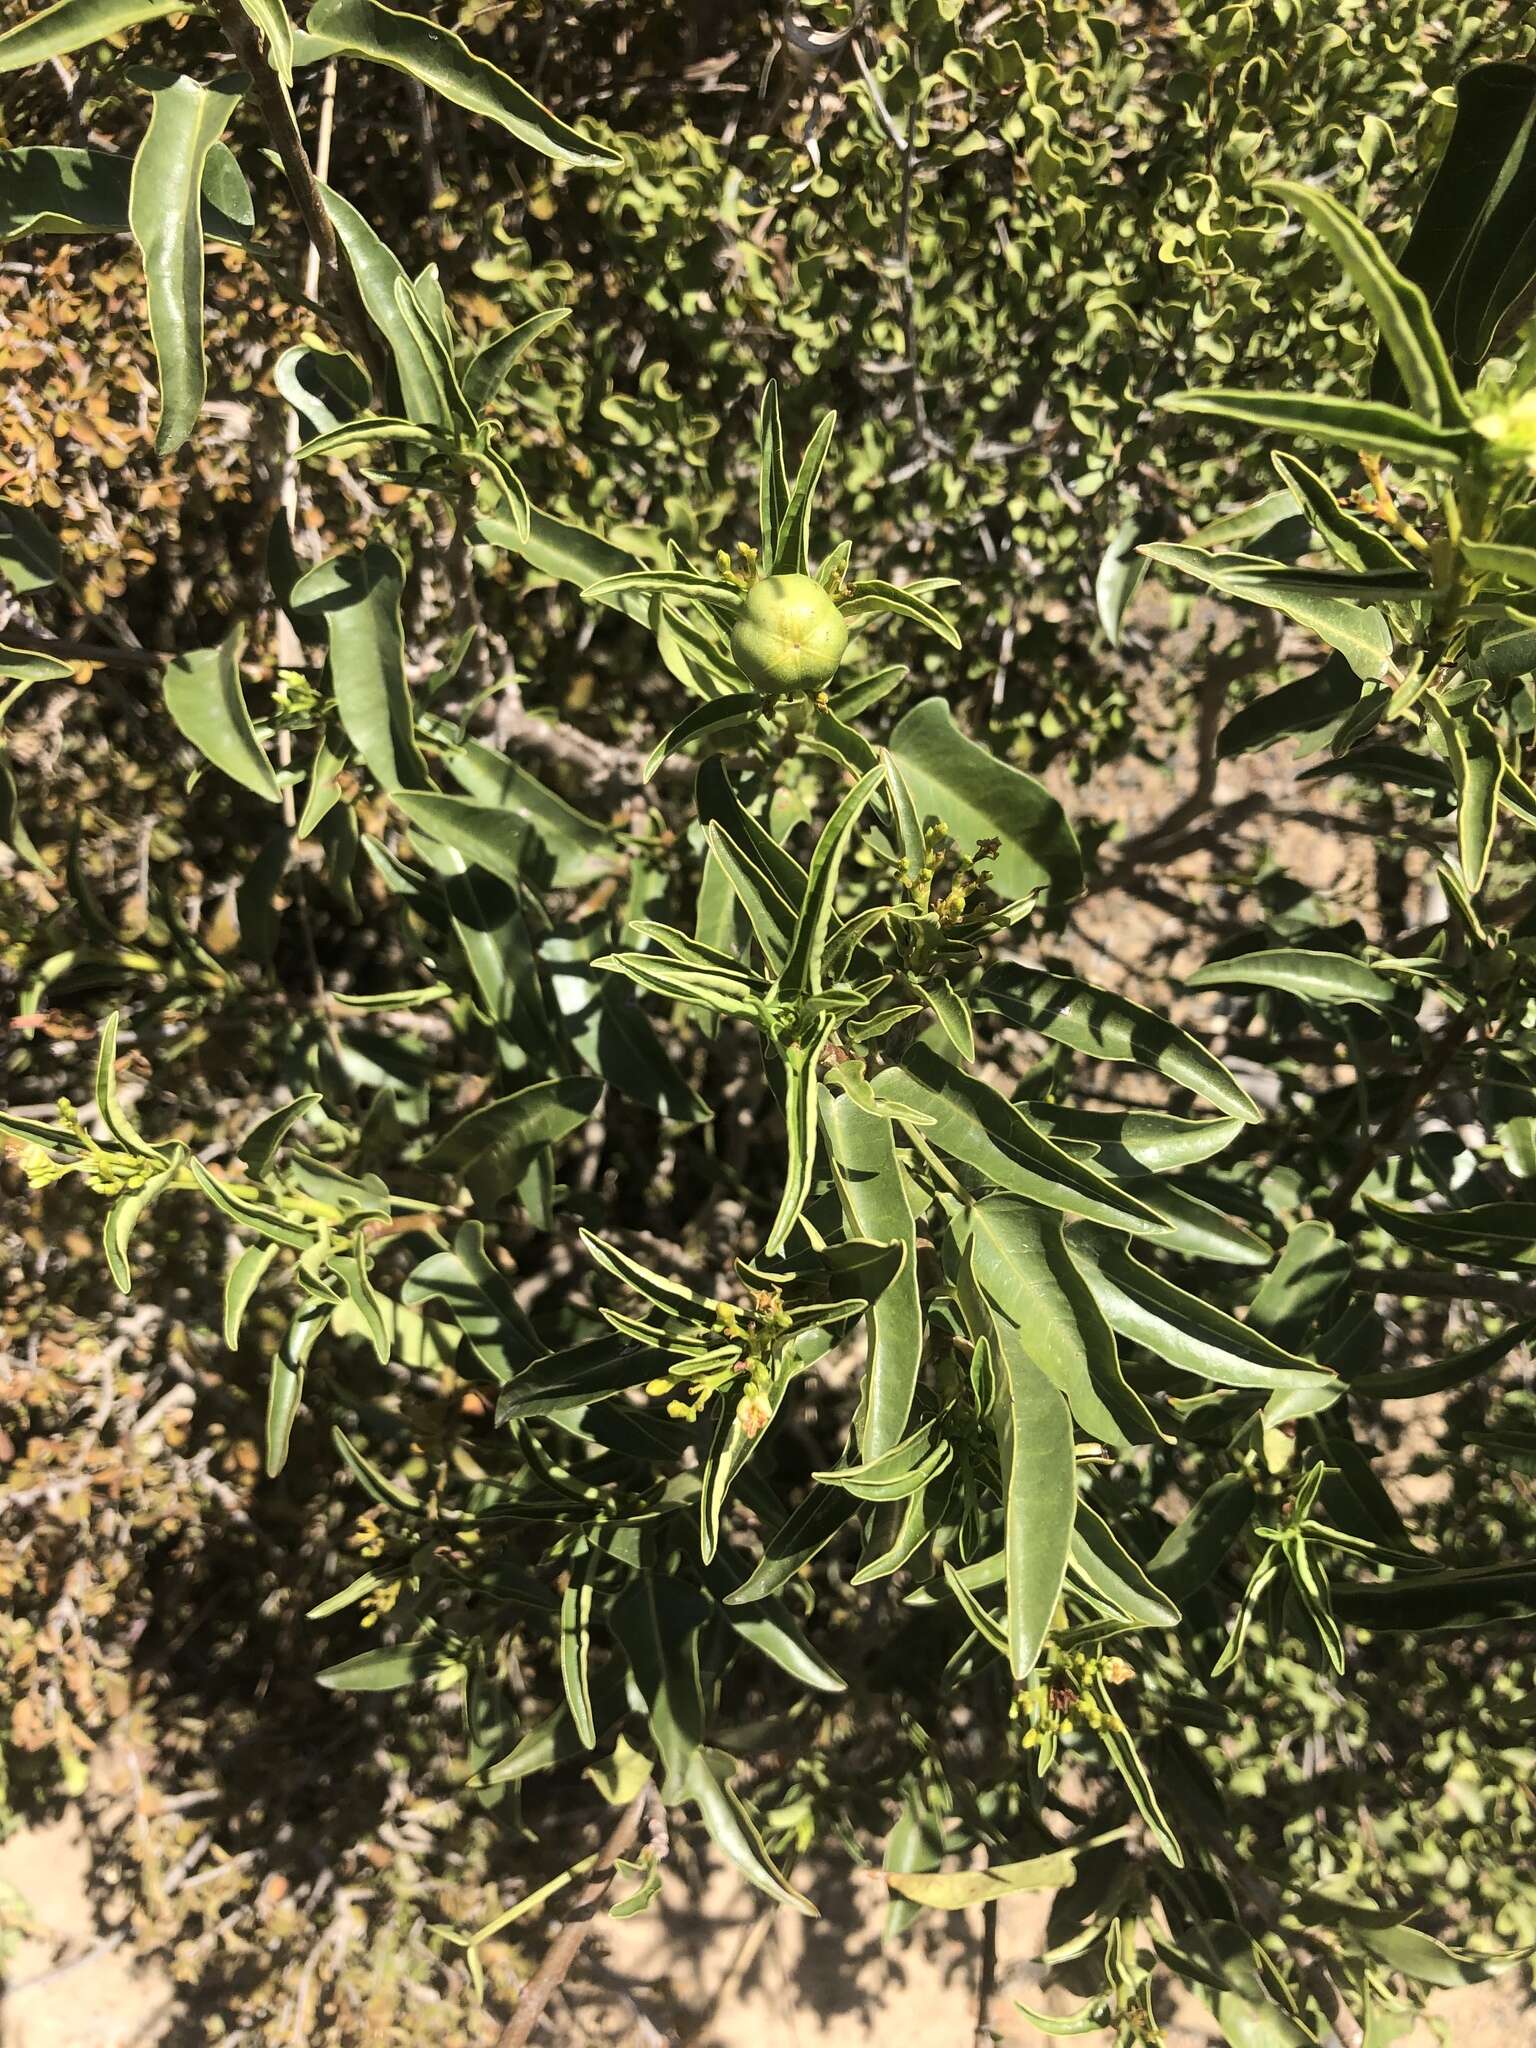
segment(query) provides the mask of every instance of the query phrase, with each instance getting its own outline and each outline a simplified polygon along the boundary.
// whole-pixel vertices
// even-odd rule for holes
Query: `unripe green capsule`
[[[832,599],[813,578],[802,575],[774,575],[757,581],[746,596],[732,635],[732,654],[746,678],[766,694],[812,693],[825,687],[836,672],[849,639],[849,627]]]

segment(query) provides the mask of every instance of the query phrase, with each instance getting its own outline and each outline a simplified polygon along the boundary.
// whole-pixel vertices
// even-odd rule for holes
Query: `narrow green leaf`
[[[499,1395],[496,1413],[497,1424],[507,1424],[548,1415],[613,1397],[648,1381],[665,1368],[666,1356],[647,1346],[637,1346],[608,1335],[539,1358],[521,1369]]]
[[[1066,1397],[1077,1425],[1086,1433],[1120,1449],[1163,1436],[1150,1411],[1124,1381],[1112,1331],[1067,1250],[1060,1216],[1007,1196],[990,1196],[955,1218],[950,1230],[957,1250],[968,1250],[976,1280],[989,1300],[998,1339],[1004,1351],[1017,1347]]]
[[[1250,1122],[1260,1120],[1258,1107],[1217,1058],[1188,1033],[1121,995],[1095,989],[1082,981],[1013,963],[997,963],[985,972],[976,999],[979,1007],[995,1009],[1010,1021],[1092,1057],[1147,1066],[1200,1096],[1227,1115]]]
[[[557,1142],[590,1120],[602,1095],[602,1083],[588,1076],[568,1076],[533,1083],[514,1093],[472,1110],[443,1135],[423,1157],[422,1164],[432,1170],[460,1175],[472,1170],[509,1163],[526,1150]]]
[[[769,573],[809,575],[809,523],[814,496],[836,424],[836,414],[828,411],[820,420],[804,455],[782,514],[777,522]],[[775,400],[774,416],[777,421],[777,405]]]
[[[878,1457],[856,1464],[843,1464],[812,1474],[817,1482],[838,1486],[857,1499],[878,1503],[892,1503],[909,1499],[946,1469],[953,1459],[953,1446],[928,1422]]]
[[[1111,647],[1119,649],[1125,614],[1148,573],[1148,559],[1141,551],[1141,543],[1149,537],[1149,522],[1138,516],[1129,516],[1117,525],[1101,558],[1094,585],[1096,609],[1100,625]]]
[[[299,1251],[309,1250],[315,1239],[314,1231],[293,1222],[280,1211],[261,1201],[249,1184],[215,1178],[192,1153],[184,1161],[187,1170],[206,1198],[225,1215],[269,1241]]]
[[[860,578],[849,586],[838,606],[849,623],[856,623],[866,617],[893,614],[921,625],[951,647],[958,649],[963,645],[958,631],[945,615],[910,586],[898,585],[876,578]]]
[[[143,1186],[120,1195],[113,1201],[103,1224],[103,1247],[110,1276],[121,1293],[131,1293],[132,1277],[130,1258],[134,1233],[146,1211],[176,1176],[178,1162],[174,1157],[166,1167]]]
[[[906,1253],[893,1280],[878,1294],[869,1311],[869,1347],[855,1428],[862,1457],[875,1459],[901,1440],[905,1433],[923,1357],[924,1325],[918,1285],[916,1230],[906,1196],[890,1119],[865,1113],[847,1096],[820,1091],[819,1111],[840,1203],[851,1232],[874,1241],[900,1243]]]
[[[270,1366],[265,1431],[265,1468],[269,1478],[278,1476],[286,1464],[303,1390],[307,1357],[331,1313],[330,1301],[310,1298],[303,1301],[294,1314],[281,1345]]]
[[[797,917],[790,950],[778,982],[785,998],[819,993],[823,987],[822,956],[844,854],[855,827],[883,774],[877,766],[866,773],[844,797],[818,840],[811,859],[804,899]]]
[[[1252,1479],[1243,1471],[1225,1474],[1206,1487],[1148,1563],[1148,1574],[1158,1587],[1173,1600],[1184,1602],[1207,1585],[1219,1570],[1256,1511],[1258,1499]]]
[[[587,1750],[596,1746],[597,1737],[591,1697],[589,1669],[593,1584],[589,1568],[581,1568],[572,1578],[562,1596],[559,1621],[560,1668],[567,1706],[580,1742]]]
[[[993,1417],[1002,1474],[1009,1663],[1015,1683],[1025,1680],[1037,1664],[1059,1600],[1070,1550],[1076,1504],[1074,1443],[1069,1410],[1060,1392],[1017,1346],[1002,1347],[998,1360],[998,1398]]]
[[[816,1158],[819,1086],[818,1061],[827,1033],[823,1032],[814,1042],[783,1049],[784,1103],[788,1153],[784,1187],[776,1213],[764,1243],[764,1253],[772,1257],[787,1241],[810,1194]]]
[[[1309,588],[1296,588],[1277,567],[1258,557],[1213,553],[1200,547],[1169,543],[1153,543],[1144,550],[1151,559],[1238,600],[1275,610],[1307,627],[1344,656],[1357,676],[1372,681],[1383,676],[1392,654],[1392,634],[1380,611],[1342,595],[1319,594]]]
[[[705,1702],[699,1663],[699,1634],[710,1605],[701,1593],[664,1573],[651,1572],[635,1578],[612,1605],[609,1619],[645,1707],[664,1775],[661,1794],[669,1803],[683,1796],[705,1732]]]
[[[321,1100],[319,1093],[308,1091],[263,1117],[249,1130],[238,1148],[238,1155],[254,1180],[261,1180],[269,1170],[285,1137],[294,1124],[307,1115]]]
[[[1398,407],[1318,393],[1260,392],[1213,388],[1168,395],[1156,401],[1164,411],[1191,413],[1308,436],[1322,442],[1432,467],[1455,469],[1469,452],[1469,432],[1437,427]]]
[[[749,1811],[731,1785],[738,1767],[734,1759],[720,1751],[701,1746],[694,1754],[684,1787],[685,1794],[695,1805],[716,1846],[750,1883],[776,1902],[809,1917],[817,1917],[815,1907],[774,1866],[763,1843],[759,1829]]]
[[[1188,976],[1185,987],[1192,989],[1235,986],[1274,989],[1311,1002],[1349,1004],[1375,1009],[1385,1007],[1395,996],[1394,984],[1369,966],[1346,955],[1306,948],[1274,948],[1209,962]]]
[[[1329,1384],[1335,1375],[1284,1350],[1264,1335],[1138,1264],[1118,1237],[1106,1231],[1080,1226],[1067,1239],[1074,1259],[1112,1328],[1178,1369],[1225,1386],[1287,1390]]]
[[[796,911],[778,892],[769,876],[756,866],[741,850],[720,824],[711,822],[706,826],[706,838],[711,854],[746,913],[758,943],[775,974],[780,972],[793,944],[796,927]]]
[[[838,1534],[853,1512],[849,1498],[834,1486],[812,1487],[783,1523],[765,1539],[763,1555],[745,1582],[725,1598],[727,1607],[746,1605],[777,1593]]]
[[[370,0],[318,0],[307,19],[310,35],[338,50],[407,72],[430,90],[470,112],[494,122],[556,163],[612,170],[623,165],[620,152],[569,127],[498,67],[473,54],[458,35],[417,15],[395,11]]]
[[[742,730],[755,722],[763,709],[763,700],[757,693],[746,690],[698,704],[664,735],[651,752],[643,771],[644,780],[652,780],[668,755],[684,752],[697,741],[719,739],[731,732]]]
[[[421,1514],[424,1505],[409,1488],[388,1477],[339,1426],[333,1424],[331,1434],[334,1445],[344,1462],[378,1503],[411,1514]]]
[[[1381,1400],[1415,1399],[1464,1386],[1492,1371],[1511,1352],[1529,1345],[1536,1334],[1536,1319],[1515,1323],[1489,1340],[1425,1364],[1351,1376],[1350,1393],[1358,1398]]]
[[[433,1639],[420,1639],[398,1646],[378,1646],[317,1673],[317,1683],[331,1691],[385,1692],[405,1689],[437,1669],[443,1661],[442,1649]]]
[[[759,502],[761,539],[760,560],[772,564],[789,495],[777,381],[770,378],[764,389],[759,409],[758,432],[759,468]]]
[[[1374,234],[1333,198],[1318,187],[1269,178],[1256,185],[1257,193],[1274,195],[1293,206],[1325,240],[1365,302],[1396,365],[1411,410],[1433,424],[1460,425],[1467,420],[1467,412],[1424,291],[1394,268]]]
[[[58,0],[0,33],[0,74],[31,68],[132,27],[184,10],[183,0]]]
[[[1129,1178],[1174,1171],[1201,1163],[1227,1148],[1244,1128],[1245,1120],[1234,1116],[1187,1119],[1156,1111],[1086,1111],[1067,1106],[1030,1100],[1017,1104],[1035,1126],[1052,1139],[1095,1145],[1098,1162],[1110,1171]]]
[[[203,348],[204,248],[201,215],[202,182],[206,160],[239,102],[240,94],[205,89],[186,77],[151,91],[152,109],[148,127],[135,158],[129,196],[129,224],[144,261],[150,328],[159,371],[162,410],[155,445],[161,455],[172,453],[190,437],[206,394],[206,365]]]
[[[321,181],[319,189],[339,243],[354,276],[366,312],[391,350],[406,411],[413,422],[446,431],[452,424],[438,369],[412,324],[402,312],[396,294],[396,284],[409,284],[405,271],[360,212],[338,192]]]
[[[1491,1202],[1437,1211],[1419,1210],[1365,1197],[1365,1206],[1371,1215],[1397,1242],[1438,1257],[1501,1271],[1517,1271],[1536,1262],[1536,1202]]]
[[[294,32],[282,0],[239,0],[243,11],[261,34],[269,63],[285,86],[291,87],[293,82]]]
[[[1272,456],[1273,463],[1299,508],[1338,559],[1349,569],[1362,572],[1389,570],[1400,571],[1409,567],[1407,560],[1382,531],[1347,510],[1320,476],[1292,454],[1276,451]]]
[[[235,1349],[246,1310],[279,1247],[269,1242],[259,1242],[244,1249],[231,1267],[224,1290],[223,1335],[226,1348]]]
[[[417,790],[395,792],[396,805],[413,824],[461,857],[516,889],[526,878],[526,858],[530,829],[525,816],[464,797]]]
[[[872,1083],[877,1100],[915,1110],[933,1120],[927,1136],[938,1149],[974,1168],[998,1189],[1024,1197],[1046,1207],[1092,1218],[1141,1234],[1157,1231],[1159,1223],[1139,1200],[1038,1133],[1022,1114],[986,1083],[961,1071],[920,1041],[908,1050],[901,1065],[884,1069]]]
[[[1116,1613],[1143,1627],[1169,1629],[1179,1626],[1180,1609],[1151,1581],[1146,1570],[1084,1498],[1078,1498],[1068,1569]]]
[[[157,1160],[162,1156],[159,1150],[147,1142],[129,1117],[119,1098],[115,1072],[120,1021],[120,1013],[113,1011],[104,1021],[99,1042],[94,1079],[94,1095],[97,1111],[110,1136],[125,1150],[138,1156]]]
[[[570,308],[560,307],[536,313],[485,343],[466,367],[463,378],[463,394],[472,414],[478,419],[495,400],[513,367],[537,340],[570,318]]]
[[[1458,856],[1467,888],[1475,897],[1486,876],[1498,819],[1500,793],[1507,766],[1497,732],[1480,711],[1470,705],[1451,713],[1432,692],[1425,702],[1456,779]]]
[[[323,613],[329,642],[331,675],[339,718],[349,741],[384,791],[426,790],[430,785],[416,738],[411,699],[406,677],[401,606],[404,583],[402,565],[389,547],[375,540],[358,552],[336,555],[305,574],[294,587],[293,603]]]

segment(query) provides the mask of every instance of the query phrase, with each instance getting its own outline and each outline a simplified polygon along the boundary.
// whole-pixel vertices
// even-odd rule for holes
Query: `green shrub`
[[[998,212],[1000,262],[903,239],[899,325],[881,341],[878,277],[850,332],[907,352],[900,408],[864,411],[838,471],[833,414],[787,430],[770,380],[750,431],[718,436],[683,507],[688,414],[653,376],[629,466],[548,487],[577,440],[560,373],[531,378],[560,321],[520,263],[515,324],[477,310],[314,169],[287,111],[307,68],[377,64],[593,180],[598,220],[656,199],[644,153],[558,118],[468,44],[367,0],[319,0],[297,39],[271,0],[224,0],[193,28],[198,75],[110,70],[151,97],[138,152],[25,145],[0,163],[9,232],[130,233],[142,257],[163,456],[187,443],[205,406],[204,238],[266,264],[244,171],[272,144],[309,235],[314,333],[271,320],[271,381],[292,412],[265,494],[234,477],[248,603],[217,638],[174,652],[10,630],[0,831],[16,857],[18,1043],[1,1130],[45,1220],[96,1197],[109,1277],[176,1325],[223,1402],[230,1515],[261,1514],[236,1447],[251,1430],[242,1369],[260,1367],[262,1456],[311,1621],[344,1649],[314,1675],[333,1694],[409,1693],[462,1713],[463,1882],[432,1934],[480,1990],[502,1933],[623,1856],[623,1911],[650,1903],[668,1808],[774,1901],[806,1913],[846,1859],[883,1856],[894,1939],[919,1915],[1030,1889],[1055,1893],[1047,1957],[1088,1997],[1081,2026],[1152,2040],[1158,1974],[1182,1979],[1233,2042],[1395,2038],[1428,1988],[1493,1974],[1530,1943],[1523,1636],[1536,1607],[1521,1488],[1468,1465],[1529,1461],[1524,1392],[1496,1376],[1529,1336],[1532,1131],[1529,861],[1535,357],[1521,327],[1531,74],[1509,63],[1466,74],[1460,119],[1399,268],[1324,185],[1252,181],[1291,141],[1328,172],[1359,92],[1404,54],[1364,15],[1359,52],[1309,23],[1283,62],[1243,7],[1185,20],[1150,81],[1097,17],[1036,21],[980,44],[939,4],[847,45],[890,162],[846,134],[808,187],[830,204],[853,174],[868,223],[910,218],[922,101],[952,91],[960,185],[993,172],[987,93],[1019,97],[999,135],[1049,201],[1024,242]],[[1356,792],[1337,811],[1378,862],[1366,923],[1271,855],[1214,875],[1179,934],[1206,955],[1181,988],[1228,992],[1193,1031],[1158,992],[1085,980],[1074,903],[1156,882],[1191,814],[1138,841],[1074,829],[1056,795],[956,721],[994,671],[1035,521],[1051,534],[1031,603],[1082,580],[1086,536],[1111,627],[1154,563],[1329,650],[1228,719],[1221,754],[1286,744]],[[1086,500],[1161,456],[1190,470],[1192,503],[1247,503],[1178,542],[1060,519],[1059,446],[989,547],[988,401],[960,379],[965,437],[946,446],[915,336],[1026,331],[1013,286],[1053,309],[1038,364]],[[526,704],[490,620],[530,578],[552,584],[627,695],[581,723]],[[483,1912],[500,1802],[552,1779],[587,1802],[512,1910]],[[1215,290],[1134,319],[1140,380],[1103,408],[1074,380],[1145,274],[1147,235]],[[41,812],[30,767],[80,666],[128,691],[109,758],[79,743],[59,784],[80,827]],[[0,68],[39,65],[167,10],[68,0],[0,34]],[[1377,1474],[1396,1401],[1456,1393],[1426,1460],[1449,1496],[1409,1506]],[[0,540],[13,589],[66,620],[72,581],[45,520],[18,502]],[[131,1554],[199,1488],[173,1431],[120,1523]],[[200,764],[160,811],[115,763],[173,726]],[[80,1731],[117,1711],[85,1660],[79,1716],[25,1724],[77,1774]],[[386,1992],[423,1967],[401,1884],[375,1922]],[[1258,432],[1359,457],[1358,477],[1277,452],[1268,491]],[[1089,115],[1118,94],[1146,162],[1117,162]],[[894,431],[943,453],[908,516]],[[30,1661],[50,1589],[17,1582],[13,1648]],[[444,1775],[432,1707],[404,1715],[412,1769]],[[1260,331],[1237,386],[1171,388]],[[657,312],[687,311],[662,237],[648,260]],[[111,1397],[65,1490],[91,1503]],[[130,1558],[104,1597],[157,1608]],[[77,1272],[49,1314],[104,1315]],[[1366,124],[1350,138],[1361,185],[1387,138]],[[600,1855],[579,1838],[605,1800],[622,1816]],[[278,1594],[285,1654],[304,1657],[291,1597]],[[55,1452],[28,1446],[24,1505]],[[1371,398],[1350,384],[1378,332]],[[132,889],[112,835],[139,840]]]

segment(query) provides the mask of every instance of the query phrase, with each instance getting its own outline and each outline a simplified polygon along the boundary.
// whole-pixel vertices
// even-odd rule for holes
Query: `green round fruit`
[[[732,653],[744,676],[765,694],[813,693],[824,687],[836,672],[848,643],[849,627],[832,599],[813,578],[803,575],[772,575],[755,583],[746,597],[732,635]]]

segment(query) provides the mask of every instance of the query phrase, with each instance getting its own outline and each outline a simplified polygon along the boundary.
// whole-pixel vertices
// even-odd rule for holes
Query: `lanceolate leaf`
[[[859,818],[882,778],[880,768],[869,770],[842,801],[818,841],[809,870],[804,900],[797,916],[790,952],[778,982],[785,998],[819,992],[823,985],[822,954],[844,853]]]
[[[865,1460],[877,1458],[900,1441],[906,1430],[923,1353],[924,1327],[917,1278],[916,1230],[904,1189],[891,1120],[862,1111],[849,1097],[822,1090],[818,1104],[834,1178],[846,1218],[854,1233],[878,1242],[900,1242],[907,1253],[895,1277],[876,1298],[869,1312],[870,1343],[856,1426],[860,1451]]]
[[[139,24],[159,20],[172,13],[184,11],[181,0],[60,0],[0,33],[0,73],[28,69]]]
[[[887,1880],[892,1891],[919,1904],[949,1911],[967,1909],[1022,1892],[1059,1889],[1071,1880],[1076,1866],[1073,1854],[1065,1849],[1019,1861],[992,1864],[983,1869],[948,1872],[887,1870]]]
[[[416,739],[405,669],[401,605],[404,578],[397,556],[382,542],[372,541],[358,553],[334,556],[300,578],[291,596],[294,605],[323,612],[330,646],[330,667],[338,714],[349,741],[385,791],[424,789],[430,786]]]
[[[1177,1626],[1180,1618],[1178,1607],[1153,1584],[1141,1562],[1122,1543],[1112,1527],[1084,1499],[1078,1499],[1068,1569],[1116,1613],[1141,1626],[1166,1629]]]
[[[1123,996],[1095,989],[1082,981],[1013,963],[1002,963],[987,969],[977,995],[978,1006],[995,1008],[1012,1024],[1023,1026],[1095,1058],[1134,1062],[1152,1068],[1207,1100],[1228,1116],[1256,1122],[1261,1112],[1217,1058],[1183,1030]]]
[[[999,1340],[1005,1350],[1014,1345],[1064,1394],[1081,1431],[1120,1448],[1158,1438],[1162,1433],[1152,1415],[1123,1379],[1112,1331],[1067,1250],[1060,1216],[1009,1196],[989,1196],[956,1218],[952,1226],[957,1245],[969,1246],[975,1278],[991,1303]]]
[[[1373,1218],[1398,1242],[1429,1254],[1498,1271],[1514,1271],[1536,1263],[1536,1203],[1517,1201],[1483,1203],[1436,1211],[1419,1210],[1366,1197],[1366,1206]]]
[[[1137,1199],[1048,1140],[988,1084],[958,1069],[921,1042],[910,1049],[902,1065],[885,1069],[875,1079],[875,1094],[881,1102],[913,1109],[934,1120],[925,1135],[940,1150],[972,1167],[1000,1190],[1022,1196],[1050,1208],[1097,1219],[1137,1233],[1155,1232],[1159,1223]]]
[[[777,381],[770,379],[764,389],[759,412],[759,501],[762,560],[770,562],[774,559],[778,534],[788,500],[789,486],[785,464]]]
[[[206,392],[206,367],[203,350],[204,249],[201,219],[202,182],[207,157],[239,101],[239,94],[205,89],[186,77],[153,91],[150,122],[134,162],[129,201],[129,223],[144,260],[150,326],[159,370],[162,411],[155,446],[162,455],[174,452],[191,435]]]
[[[1213,388],[1170,395],[1157,401],[1167,411],[1194,413],[1294,433],[1324,442],[1439,468],[1457,468],[1468,450],[1469,433],[1435,426],[1398,407],[1316,393],[1258,392]]]
[[[1003,1487],[1008,1656],[1014,1681],[1026,1679],[1037,1663],[1059,1599],[1071,1543],[1076,1502],[1074,1445],[1069,1411],[1062,1395],[1017,1347],[1008,1346],[996,1362],[998,1393],[994,1417]]]
[[[515,888],[523,879],[530,830],[523,816],[463,797],[424,791],[395,792],[398,806],[413,824],[470,863],[482,868]]]
[[[821,419],[803,458],[782,516],[778,522],[771,561],[772,573],[803,575],[809,571],[808,535],[810,514],[816,488],[836,424],[836,415],[829,412]]]
[[[1306,948],[1274,948],[1210,962],[1189,975],[1186,986],[1192,989],[1235,986],[1273,989],[1311,1002],[1349,1004],[1375,1009],[1383,1007],[1393,999],[1395,985],[1365,963],[1341,954]]]
[[[614,871],[617,851],[613,835],[551,790],[510,757],[476,742],[447,747],[443,763],[456,782],[483,805],[495,805],[509,816],[524,821],[548,863],[549,879],[562,888],[598,882]]]
[[[262,35],[268,60],[285,85],[291,86],[293,81],[294,31],[283,0],[240,0],[240,6]]]
[[[178,656],[166,669],[164,683],[166,706],[179,730],[216,767],[255,794],[273,803],[280,801],[282,790],[258,740],[240,686],[239,661],[245,638],[244,623],[236,623],[218,647]]]
[[[318,0],[308,18],[309,35],[341,51],[405,71],[440,96],[499,125],[557,163],[605,169],[618,169],[623,160],[618,151],[569,127],[496,66],[473,54],[458,35],[419,16],[385,7],[372,0]]]
[[[818,1039],[783,1050],[784,1106],[788,1153],[784,1187],[776,1214],[764,1243],[764,1250],[770,1256],[779,1251],[788,1240],[809,1197],[816,1158],[819,1085],[817,1064],[827,1033],[823,1032]]]
[[[437,1171],[461,1173],[490,1159],[512,1157],[534,1147],[555,1142],[581,1126],[593,1113],[602,1094],[602,1083],[588,1077],[570,1077],[533,1083],[517,1092],[469,1112],[429,1150],[422,1163]]]
[[[391,349],[406,411],[413,422],[445,430],[451,425],[451,413],[437,365],[412,323],[401,309],[396,293],[396,285],[409,285],[404,269],[356,207],[331,187],[321,183],[321,195],[345,257],[352,270],[365,310]]]
[[[1496,730],[1477,708],[1466,708],[1452,714],[1431,694],[1427,703],[1456,780],[1458,852],[1463,875],[1473,896],[1481,889],[1486,874],[1498,818],[1500,792],[1506,765]]]
[[[1344,585],[1336,596],[1294,585],[1278,567],[1258,557],[1213,553],[1196,546],[1155,542],[1144,550],[1153,560],[1237,599],[1279,611],[1317,633],[1330,646],[1341,652],[1359,677],[1371,681],[1383,675],[1392,652],[1392,636],[1383,614],[1365,602],[1352,600]]]
[[[1180,1370],[1225,1386],[1282,1390],[1329,1384],[1333,1374],[1294,1356],[1218,1308],[1140,1265],[1112,1233],[1081,1227],[1069,1234],[1072,1254],[1112,1328]]]
[[[1412,411],[1435,424],[1462,425],[1468,416],[1424,291],[1394,268],[1373,233],[1321,188],[1282,180],[1266,180],[1256,189],[1274,194],[1297,209],[1328,244],[1364,300],[1397,367]]]
[[[732,1786],[737,1767],[735,1760],[724,1752],[702,1746],[695,1752],[684,1787],[718,1848],[744,1877],[778,1904],[789,1906],[807,1917],[817,1917],[815,1907],[773,1866],[755,1820]]]
[[[551,308],[534,315],[484,344],[464,371],[463,395],[472,413],[478,417],[496,399],[507,376],[528,349],[547,332],[570,318],[569,308]]]
[[[634,1682],[644,1701],[659,1761],[665,1774],[661,1796],[672,1801],[681,1796],[704,1736],[705,1702],[699,1666],[699,1631],[710,1610],[707,1598],[679,1580],[654,1571],[633,1580],[611,1609],[611,1625],[628,1661]]]
[[[540,1357],[520,1370],[497,1398],[497,1423],[509,1424],[585,1406],[592,1402],[610,1399],[653,1378],[666,1362],[652,1347],[631,1345],[614,1335],[590,1340],[564,1351]]]
[[[128,205],[132,168],[130,157],[98,149],[33,146],[0,152],[0,243],[27,234],[127,232],[129,223]]]

